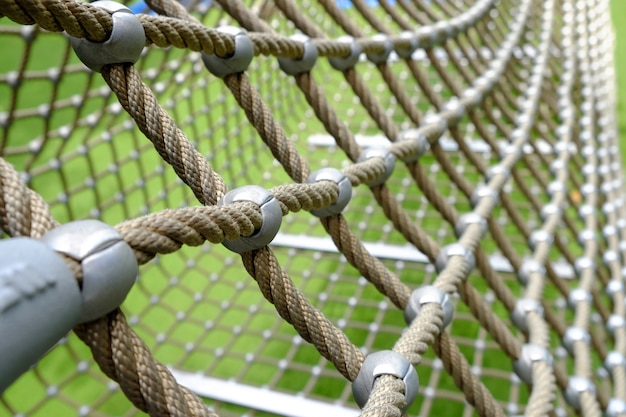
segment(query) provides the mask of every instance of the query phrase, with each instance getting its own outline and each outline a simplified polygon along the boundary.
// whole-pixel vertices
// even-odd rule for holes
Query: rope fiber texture
[[[107,63],[99,74],[89,72],[74,55],[64,34],[104,43],[114,30],[110,12],[79,0],[5,0],[0,3],[0,47],[13,50],[16,58],[0,69],[0,237],[40,237],[60,224],[89,216],[114,224],[142,266],[137,284],[123,305],[96,321],[81,324],[0,398],[0,415],[135,415],[135,409],[153,416],[251,416],[263,411],[280,413],[263,399],[238,398],[232,406],[220,396],[238,383],[355,409],[350,390],[369,352],[392,349],[414,365],[422,383],[417,399],[406,411],[405,383],[392,373],[377,376],[360,416],[445,415],[626,416],[626,287],[626,201],[615,116],[613,43],[608,0],[578,0],[372,1],[218,0],[153,0],[131,3],[146,34],[146,47],[137,63]],[[265,221],[262,207],[250,201],[219,204],[230,188],[260,184],[277,199],[283,219],[273,244],[242,253],[240,261],[217,244],[256,236]],[[217,29],[224,24],[244,28],[255,54],[248,70],[218,78],[206,71],[200,53],[229,59],[237,53],[235,37]],[[332,180],[308,181],[310,173],[326,166],[339,170],[353,187],[350,203],[342,212],[318,219],[306,212],[328,208],[341,201],[343,189]],[[412,323],[402,320],[415,289],[429,285],[445,293],[455,316],[447,326],[444,305],[430,300],[420,306]],[[306,57],[304,44],[290,36],[295,32],[307,35],[318,53],[314,68],[288,76],[278,67],[277,57],[297,62]],[[212,394],[176,381],[180,371],[229,381]],[[550,360],[528,360],[523,354],[528,343],[550,354]],[[571,394],[574,378],[587,378],[595,389]],[[83,280],[81,265],[64,255],[81,288]],[[387,155],[362,159],[363,152],[373,147]],[[355,51],[360,55],[353,65],[344,65]]]

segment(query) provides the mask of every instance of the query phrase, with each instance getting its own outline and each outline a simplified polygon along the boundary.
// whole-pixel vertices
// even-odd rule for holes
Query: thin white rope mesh
[[[512,130],[528,122],[535,127],[514,170],[541,207],[535,207],[518,184],[510,178],[503,187],[529,232],[543,230],[558,237],[558,244],[535,245],[533,249],[502,206],[496,206],[490,217],[500,226],[518,257],[551,262],[559,285],[567,289],[582,288],[594,295],[597,304],[568,307],[567,299],[544,274],[531,276],[525,289],[518,283],[512,266],[489,232],[480,244],[500,278],[517,298],[536,298],[556,321],[585,329],[595,336],[592,345],[576,346],[574,358],[568,357],[557,331],[542,320],[530,332],[531,342],[547,345],[555,358],[554,367],[569,376],[581,371],[596,384],[599,401],[591,401],[589,415],[605,408],[608,399],[626,395],[601,364],[607,351],[624,349],[622,329],[610,336],[604,327],[609,314],[624,315],[623,289],[608,298],[603,280],[621,282],[625,233],[622,175],[614,118],[612,39],[606,0],[555,1],[550,15],[541,1],[528,2],[530,13],[520,43],[512,50],[512,72],[477,116],[504,149],[510,141],[496,123],[500,122]],[[98,74],[86,71],[63,36],[1,18],[0,47],[6,56],[0,63],[0,156],[15,166],[29,186],[42,195],[61,224],[79,218],[98,218],[110,224],[168,208],[196,205],[194,195],[155,152]],[[141,277],[123,306],[129,321],[158,359],[174,369],[357,409],[348,382],[280,317],[242,267],[238,257],[219,245],[206,245],[159,257],[141,269]],[[143,79],[196,148],[205,155],[230,188],[250,184],[270,187],[291,182],[223,83],[207,72],[197,52],[149,47],[136,65]],[[308,299],[365,353],[392,348],[406,327],[402,314],[338,253],[319,221],[307,212],[286,215],[273,247],[281,265]],[[86,348],[72,333],[8,390],[0,400],[0,416],[58,415],[123,416],[139,415],[117,387],[101,373]],[[291,79],[279,70],[274,57],[258,56],[247,72],[274,117],[314,168],[350,166]],[[507,414],[524,413],[530,393],[514,372],[509,358],[470,312],[466,304],[455,298],[456,314],[447,330],[475,374]],[[366,187],[360,186],[344,213],[351,230],[410,289],[437,281],[434,266],[395,229]],[[474,415],[474,411],[431,348],[417,368],[422,387],[409,415]],[[341,74],[321,58],[312,72],[338,115],[362,145],[388,142]],[[404,167],[395,170],[387,185],[412,221],[441,246],[458,241],[454,231],[418,188]],[[399,131],[415,128],[373,64],[361,61],[356,69]],[[460,214],[472,210],[469,201],[429,150],[419,161],[436,188]],[[472,185],[484,184],[484,177],[459,149],[450,130],[439,140],[458,173]],[[522,345],[526,339],[510,321],[508,312],[476,269],[467,279]],[[464,117],[458,132],[485,167],[502,161],[485,142],[474,123]],[[434,109],[405,64],[395,61],[389,66],[409,94],[411,104],[425,113]],[[296,29],[273,2],[245,2],[280,34],[292,34]],[[302,1],[299,8],[331,38],[345,34],[317,2]],[[414,55],[415,63],[426,71],[431,88],[444,99],[455,94],[436,71],[428,55],[419,49]],[[194,4],[193,12],[207,27],[236,22],[216,5]],[[571,103],[560,108],[573,114],[568,128],[554,107],[538,98],[534,107],[523,103],[530,94],[524,87]],[[221,416],[254,416],[275,415],[250,407],[206,399]],[[524,1],[512,12],[497,2],[485,27],[508,32],[503,15],[519,19]],[[468,88],[445,50],[439,47],[431,51],[462,88]],[[378,32],[352,7],[345,11],[368,37]],[[546,70],[538,80],[532,76],[542,53],[542,24],[549,27],[544,52]],[[507,84],[516,82],[511,94],[521,102],[499,110],[496,100],[505,100]],[[557,388],[553,408],[559,416],[573,414]],[[562,207],[554,221],[539,214],[549,202]],[[464,68],[477,76],[456,43],[449,50],[460,56]],[[576,269],[576,259],[594,259],[596,269]],[[521,111],[538,108],[550,114],[530,120]],[[371,9],[395,30],[400,30],[379,6]],[[578,242],[578,231],[593,230],[597,239]],[[484,63],[493,62],[494,55],[485,47],[480,49]],[[583,217],[585,204],[595,207],[597,212]],[[455,2],[461,12],[475,3]],[[518,118],[509,121],[506,110]]]

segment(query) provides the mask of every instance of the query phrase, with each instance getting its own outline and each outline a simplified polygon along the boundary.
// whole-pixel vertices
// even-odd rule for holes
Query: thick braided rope
[[[455,358],[457,359],[444,359],[446,366],[455,377],[455,380],[466,393],[469,402],[476,405],[478,411],[481,414],[494,412],[492,406],[485,393],[477,394],[474,387],[475,382],[473,376],[464,371],[463,359],[456,358],[459,350],[450,344],[446,344],[447,347],[442,354],[447,358]],[[402,213],[394,212],[393,206],[389,202],[392,197],[383,186],[374,190],[374,194],[377,198],[384,209],[386,214],[391,218],[395,226],[411,241],[418,247],[428,254],[436,253],[436,246],[431,245],[428,240],[428,236],[420,237],[419,232],[408,223],[408,219],[403,217]],[[391,138],[396,138],[398,129],[384,117],[381,109],[377,107],[376,101],[371,99],[369,91],[357,75],[356,71],[347,71],[346,78],[350,83],[358,96],[362,98],[368,109],[370,115],[384,132]],[[506,113],[507,108],[506,103],[513,103],[513,96],[504,87],[504,82],[496,82],[496,89],[489,99],[483,102],[483,112],[491,118],[492,112],[489,105],[494,105],[505,112],[507,117],[511,119],[515,117],[515,114],[511,112]],[[193,179],[197,173],[192,171],[185,171],[190,160],[194,163],[202,162],[200,158],[196,159],[192,151],[190,157],[180,157],[181,151],[177,149],[169,150],[163,147],[160,151],[164,156],[175,168],[182,178],[192,178],[188,181],[193,182]],[[469,271],[463,271],[463,265],[452,265],[443,272],[438,279],[438,284],[450,292],[454,292],[463,282],[463,277]],[[297,178],[301,178],[306,170],[298,161],[292,152],[284,152],[279,148],[286,143],[282,140],[272,142],[272,149],[281,161],[289,161],[285,164],[287,170],[292,172]],[[530,314],[528,320],[533,322],[532,331],[529,335],[529,339],[534,342],[544,345],[548,345],[548,330],[543,320]],[[340,359],[331,359],[334,348],[329,348],[325,351],[328,355],[329,359],[336,361],[336,364],[340,370],[344,369],[344,374],[351,380],[358,365],[354,365],[354,361],[350,361],[345,359],[341,359],[344,351],[342,348],[338,348]],[[256,40],[257,52],[268,54],[279,54],[280,47],[278,43],[273,43],[271,38],[263,35],[253,36]],[[590,373],[589,364],[585,361],[589,354],[585,347],[575,348],[576,368],[586,375]],[[443,67],[437,65],[437,61],[431,51],[427,51],[428,55],[444,81],[452,90],[457,96],[461,91],[455,80],[446,76]],[[346,31],[358,31],[350,21],[342,18],[338,13],[334,3],[327,2],[323,5]],[[381,71],[385,80],[390,86],[391,90],[400,98],[399,101],[404,107],[408,106],[406,98],[398,87],[393,77],[385,69],[383,64]],[[580,327],[584,328],[588,327],[588,322],[590,307],[584,303],[576,307],[576,315],[575,324]],[[373,178],[380,166],[376,167],[368,174],[363,172],[358,165],[350,170],[353,175],[351,179],[353,183],[357,184],[361,182],[366,182],[365,178]],[[507,195],[503,195],[503,204],[513,219],[517,219],[519,223],[518,227],[527,237],[530,231],[524,229],[523,223],[514,206],[511,201],[507,201]],[[471,162],[478,168],[479,172],[485,173],[486,168],[482,162],[475,157],[469,149],[459,140],[459,145],[461,150]],[[583,395],[582,408],[583,412],[594,416],[599,410],[593,398],[588,395]],[[475,248],[481,237],[474,231],[461,235],[461,241],[469,247]],[[528,294],[531,298],[536,298],[540,296],[542,292],[542,282],[531,280],[529,287],[527,288]],[[590,258],[596,258],[597,253],[599,248],[593,243],[588,242],[585,247],[586,255]],[[278,126],[275,126],[271,129],[266,129],[267,126],[272,126],[272,124],[267,125],[263,125],[265,118],[261,119],[251,117],[258,122],[255,124],[260,126],[262,131],[266,131],[270,136],[276,132]],[[539,245],[535,250],[535,257],[539,260],[546,259],[548,253],[546,245]],[[550,399],[546,400],[547,397],[540,395],[538,400],[529,405],[534,406],[533,410],[538,410],[550,403]],[[591,275],[589,271],[585,271],[580,278],[582,287],[587,290],[590,290]],[[293,321],[298,321],[297,317],[291,317],[293,307],[288,307],[288,301],[287,306],[279,307],[279,311]],[[550,218],[543,223],[544,231],[553,231],[556,226],[555,218]],[[162,129],[161,125],[148,127],[149,122],[143,122],[146,126],[144,129],[154,136],[159,136],[158,129]],[[379,51],[380,45],[375,42],[362,42],[366,49],[373,52]],[[493,205],[487,204],[476,206],[476,210],[486,215],[493,209]],[[202,192],[202,184],[193,190],[201,201],[209,194],[206,190]],[[593,193],[586,196],[587,200],[586,203],[594,206],[598,206],[597,195]],[[537,211],[541,206],[538,200],[528,191],[527,196],[532,203]],[[593,217],[588,217],[586,227],[592,231],[597,228]],[[181,13],[179,9],[174,8],[168,9],[165,6],[161,11],[168,14]],[[567,255],[568,253],[567,249],[563,243],[559,241],[557,236],[556,244],[563,253]],[[467,71],[461,69],[461,74],[464,80],[469,83],[471,81],[471,77]],[[445,161],[443,152],[437,152],[436,143],[434,143],[433,149],[438,158]],[[494,122],[502,131],[507,131],[507,136],[511,130],[502,123],[498,123]],[[419,114],[404,108],[409,116],[415,119],[419,119]],[[475,61],[470,60],[472,68],[480,73],[481,67]],[[584,64],[584,58],[582,61],[582,72],[589,74],[589,63]],[[482,257],[478,256],[478,264],[481,269],[485,268],[486,263]],[[622,332],[616,332],[616,343],[619,342],[623,344],[623,337]],[[504,77],[499,80],[510,80],[516,75],[512,75],[508,72],[504,72]],[[523,179],[516,174],[513,168],[513,176],[517,183],[523,183]],[[546,25],[552,22],[550,14],[544,14],[544,21]],[[361,2],[356,2],[357,6],[362,13],[367,10]],[[562,203],[564,197],[557,193],[558,198],[553,198],[555,203]],[[40,10],[35,9],[34,15],[47,17],[45,13]],[[322,336],[320,340],[316,345],[325,345],[332,342],[324,340]],[[589,155],[589,162],[594,166],[597,162],[593,155]],[[471,193],[471,185],[465,186],[465,192],[468,197]],[[499,291],[499,298],[507,299],[506,295],[506,291]],[[496,182],[497,184],[496,189],[501,188],[503,184],[501,177]],[[623,309],[623,296],[622,303],[616,302],[616,309]],[[306,334],[309,332],[308,328],[305,324],[300,331]],[[439,16],[434,14],[427,16],[433,20],[439,20]],[[592,182],[598,184],[598,177],[592,173]],[[511,356],[515,357],[515,346],[508,351]],[[453,61],[455,59],[445,44],[444,48],[448,53]],[[160,393],[160,386],[155,386],[149,389]],[[450,219],[454,218],[454,213],[448,210],[447,215]],[[588,134],[593,135],[593,129],[588,125],[582,127],[590,129]],[[18,19],[25,19],[26,13],[20,9],[21,17]],[[381,27],[379,21],[377,24],[371,15],[369,19],[376,23],[372,25]],[[547,119],[545,109],[538,114]],[[291,210],[283,201],[283,211]],[[444,12],[449,15],[452,11],[444,6]],[[602,159],[607,160],[608,151],[601,156]],[[554,279],[554,275],[548,267],[548,275]],[[176,130],[176,128],[171,126],[166,126],[166,130]],[[455,129],[450,129],[452,136],[456,138]],[[584,30],[578,32],[584,41]],[[513,158],[506,159],[509,162],[513,163],[517,160]],[[296,54],[300,52],[295,48],[290,53]],[[19,14],[18,11],[12,9],[9,13]],[[224,192],[218,187],[217,196]],[[155,407],[153,410],[156,413],[163,411]],[[6,221],[10,221],[10,215],[5,215]],[[541,97],[543,98],[545,91],[540,88],[541,92]],[[291,295],[297,299],[299,297],[295,292]],[[437,200],[436,195],[431,193],[433,200]],[[605,401],[600,400],[602,407],[605,407]],[[577,16],[583,16],[583,20],[580,24],[584,24],[584,13]],[[331,199],[322,204],[328,204],[333,201]],[[278,299],[278,303],[282,306],[284,302]],[[182,44],[178,47],[193,47]],[[507,301],[507,306],[510,310],[511,303]],[[341,340],[341,335],[335,335],[337,339]],[[142,116],[138,114],[137,118],[142,121]],[[448,166],[450,172],[451,178],[455,178],[451,175],[452,169]],[[118,331],[116,326],[112,331],[114,333]],[[622,369],[616,369],[617,376]],[[488,329],[496,329],[492,324]],[[379,385],[388,386],[391,382]],[[410,9],[410,7],[405,5],[404,9]],[[271,258],[265,262],[272,263]],[[391,402],[397,403],[396,400],[390,399]],[[593,98],[590,102],[593,109]],[[253,105],[247,105],[248,108],[256,106]],[[481,123],[473,123],[478,127]],[[437,138],[441,133],[433,135]],[[541,175],[535,174],[539,180]],[[171,137],[178,136],[175,132]],[[338,53],[344,53],[337,48]],[[461,65],[455,65],[459,68],[463,68]],[[486,131],[485,137],[490,137]],[[608,178],[608,173],[602,174]],[[327,126],[334,126],[330,122]],[[571,254],[568,259],[573,260]],[[316,337],[308,336],[312,340]],[[250,215],[255,211],[252,208]],[[341,346],[350,346],[348,343]],[[248,226],[245,233],[250,230]],[[582,40],[581,45],[586,44]],[[524,143],[521,141],[515,145]],[[290,283],[289,278],[285,282]],[[474,314],[480,314],[479,310]],[[128,392],[133,391],[129,387]],[[1,14],[6,12],[2,9]],[[232,234],[237,231],[231,230]],[[357,357],[356,363],[360,362]],[[458,182],[462,184],[461,178]],[[414,16],[421,16],[419,13]],[[210,190],[213,187],[206,187]],[[30,200],[37,200],[36,197]],[[545,6],[547,11],[549,6]],[[11,16],[7,12],[6,16]],[[40,19],[45,22],[45,18]],[[159,145],[155,145],[159,150]],[[512,255],[511,259],[516,259]],[[300,303],[305,303],[301,299]],[[559,378],[557,373],[557,379],[563,380]],[[429,10],[425,7],[424,11]],[[553,2],[547,2],[551,5]],[[54,28],[50,30],[59,30]],[[464,54],[466,52],[461,48]],[[132,109],[126,109],[132,112]],[[29,217],[26,214],[24,218]],[[551,387],[548,392],[554,388]],[[395,409],[392,406],[390,410]],[[446,352],[451,353],[449,356]],[[514,266],[516,262],[512,262]],[[445,334],[441,337],[445,338]],[[559,384],[563,387],[563,383]],[[208,171],[210,174],[210,167]],[[206,166],[201,164],[202,167]],[[121,334],[120,337],[125,335]]]

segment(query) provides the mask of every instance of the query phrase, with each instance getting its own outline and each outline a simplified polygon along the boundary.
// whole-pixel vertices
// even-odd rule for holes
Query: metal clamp
[[[376,378],[383,375],[391,375],[403,381],[405,386],[404,392],[406,401],[402,411],[404,412],[410,406],[417,396],[419,389],[419,378],[415,369],[412,365],[405,357],[398,353],[390,350],[386,350],[373,353],[366,357],[358,374],[352,385],[353,395],[359,407],[363,408],[367,402],[374,385]]]
[[[609,351],[606,356],[603,365],[609,372],[613,372],[616,367],[626,367],[626,357],[621,352],[615,351]]]
[[[78,283],[65,262],[49,247],[38,240],[27,238],[0,239],[0,336],[0,394],[15,380],[41,357],[80,320],[82,308],[82,300]]]
[[[371,41],[381,43],[383,44],[383,51],[376,53],[365,53],[369,61],[375,64],[381,64],[386,63],[388,59],[390,54],[393,49],[393,44],[387,35],[383,34],[377,34],[371,37]]]
[[[91,5],[104,9],[111,13],[112,19],[112,30],[108,39],[101,43],[82,38],[68,37],[77,56],[87,67],[96,72],[100,72],[103,66],[111,64],[128,63],[136,63],[140,57],[146,42],[145,33],[141,22],[135,14],[127,7],[115,1],[104,0],[91,3]]]
[[[278,63],[281,70],[289,75],[296,75],[311,71],[317,61],[318,55],[318,49],[308,36],[301,34],[295,34],[290,37],[291,40],[302,43],[303,47],[303,53],[302,57],[296,59],[292,58],[278,57]]]
[[[456,223],[454,227],[455,234],[457,238],[464,234],[467,228],[471,225],[478,225],[480,229],[482,235],[484,235],[487,229],[487,222],[485,218],[475,212],[468,212],[460,216]]]
[[[246,71],[252,61],[254,54],[254,46],[251,40],[248,36],[245,31],[240,28],[232,26],[222,26],[216,29],[220,32],[234,36],[235,50],[232,56],[223,58],[213,54],[202,53],[202,59],[206,68],[214,75],[220,78],[223,78],[228,75]]]
[[[475,208],[483,199],[488,198],[492,199],[494,205],[498,203],[499,199],[498,192],[492,188],[486,185],[478,185],[474,190],[470,198],[471,207]]]
[[[546,271],[545,267],[543,265],[533,258],[528,257],[523,260],[520,268],[517,273],[518,282],[524,286],[528,285],[528,281],[531,274],[537,273],[543,276],[545,275]]]
[[[385,170],[383,174],[377,178],[366,184],[371,187],[383,184],[391,175],[395,167],[395,158],[393,154],[387,149],[381,148],[370,148],[363,151],[356,162],[363,162],[370,159],[375,158],[382,158],[385,164]]]
[[[410,129],[401,132],[399,136],[399,141],[412,141],[416,143],[417,147],[417,152],[402,160],[408,163],[417,161],[427,150],[429,146],[428,138],[418,129]]]
[[[539,302],[533,299],[527,298],[521,298],[517,300],[517,301],[513,310],[512,311],[510,316],[511,320],[516,327],[525,333],[528,333],[529,328],[528,326],[527,317],[532,311],[542,317],[543,317],[543,308]]]
[[[344,71],[348,69],[353,68],[358,61],[362,52],[362,48],[356,41],[353,37],[349,36],[342,36],[335,40],[339,43],[350,44],[350,55],[343,57],[329,57],[329,62],[333,68],[340,71]]]
[[[614,397],[609,400],[608,405],[604,412],[604,417],[614,417],[623,416],[626,412],[626,403],[624,400]]]
[[[596,393],[596,388],[592,381],[587,378],[579,376],[573,376],[569,378],[568,385],[564,393],[564,398],[571,407],[576,410],[580,410],[581,406],[580,398],[583,393],[588,392],[595,397]]]
[[[579,327],[571,326],[566,329],[562,339],[562,343],[565,348],[570,355],[574,357],[574,348],[576,343],[581,342],[589,345],[591,341],[590,334],[585,330]]]
[[[124,300],[135,281],[138,273],[138,266],[137,261],[131,248],[114,228],[102,222],[95,220],[83,220],[68,223],[60,226],[45,234],[40,240],[56,251],[72,258],[80,263],[83,275],[82,288],[81,292],[83,301],[82,313],[80,323],[94,320],[117,308]]]
[[[463,245],[459,243],[453,243],[442,248],[435,260],[435,268],[438,273],[442,272],[447,266],[451,258],[455,256],[460,256],[464,258],[467,264],[468,268],[467,274],[469,274],[473,269],[475,265],[475,258],[473,253],[467,248]]]
[[[444,315],[441,330],[447,327],[447,326],[452,320],[454,312],[454,307],[447,293],[436,287],[431,285],[425,285],[414,290],[411,295],[404,311],[404,316],[406,323],[410,325],[418,315],[421,308],[424,304],[435,303],[441,305]]]
[[[533,384],[532,371],[532,363],[540,361],[546,362],[552,368],[553,361],[552,357],[546,348],[536,344],[524,344],[522,346],[519,358],[513,362],[513,367],[516,374],[521,380],[527,384]]]
[[[315,183],[321,181],[330,181],[336,183],[338,187],[338,195],[335,203],[327,207],[309,211],[318,218],[323,218],[335,215],[342,212],[349,202],[352,196],[352,186],[348,178],[339,170],[332,168],[323,168],[310,174],[307,179],[307,183]]]
[[[236,240],[224,240],[223,245],[232,251],[238,253],[242,253],[262,248],[266,246],[274,239],[280,228],[282,220],[282,211],[278,200],[268,191],[260,186],[250,185],[235,189],[227,193],[218,203],[218,205],[224,205],[233,203],[239,201],[249,201],[259,206],[261,211],[262,219],[262,226],[249,237],[241,237]]]
[[[417,37],[413,32],[409,31],[405,31],[401,33],[400,32],[399,37],[401,40],[408,41],[409,45],[405,47],[401,47],[396,44],[395,50],[398,56],[402,59],[406,59],[410,58],[417,48],[418,46],[418,41]]]

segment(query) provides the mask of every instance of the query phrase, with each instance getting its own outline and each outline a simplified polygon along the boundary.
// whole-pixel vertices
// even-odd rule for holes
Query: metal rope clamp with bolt
[[[364,162],[370,159],[378,157],[383,159],[385,166],[385,171],[377,178],[367,183],[368,186],[373,187],[385,183],[392,173],[395,167],[395,157],[389,150],[381,148],[370,148],[363,151],[356,162]]]
[[[230,250],[239,254],[265,247],[274,239],[280,228],[282,220],[282,212],[279,201],[267,190],[261,187],[253,185],[249,185],[235,189],[227,193],[218,203],[218,205],[225,205],[240,201],[249,201],[259,206],[262,218],[262,225],[249,237],[241,237],[236,240],[224,240],[223,245]]]
[[[114,228],[104,223],[94,220],[83,220],[65,224],[52,230],[43,236],[41,240],[56,251],[69,257],[80,263],[83,275],[81,292],[83,301],[82,314],[79,322],[92,321],[108,313],[121,305],[136,280],[138,272],[138,265],[133,251]]]
[[[544,361],[551,368],[553,364],[553,359],[547,349],[537,344],[524,344],[522,346],[519,358],[513,362],[513,367],[516,374],[525,384],[533,384],[532,371],[532,366],[534,362]]]
[[[100,72],[103,66],[112,64],[133,63],[137,62],[140,57],[146,42],[145,33],[141,22],[135,14],[127,7],[114,1],[104,0],[91,3],[91,5],[104,9],[111,13],[112,21],[112,30],[108,39],[101,43],[79,38],[68,36],[76,54],[87,67],[96,72]]]
[[[329,57],[329,62],[333,68],[339,71],[344,71],[350,69],[354,67],[358,61],[362,52],[362,48],[356,41],[353,37],[349,36],[342,36],[335,40],[339,43],[350,44],[350,54],[344,57]]]
[[[223,26],[216,29],[220,32],[234,36],[235,50],[232,56],[226,57],[220,57],[214,54],[210,54],[202,53],[202,59],[206,68],[216,77],[223,78],[229,75],[246,71],[252,61],[254,54],[254,46],[251,40],[248,36],[245,31],[240,28],[232,26]]]
[[[405,357],[398,353],[390,350],[386,350],[373,353],[366,357],[357,376],[352,385],[352,391],[356,402],[361,409],[366,405],[377,378],[383,375],[391,375],[403,381],[405,386],[404,392],[405,402],[402,412],[406,411],[416,398],[419,390],[419,378],[415,369],[412,365]]]
[[[279,66],[282,71],[289,75],[296,75],[307,72],[310,72],[317,60],[318,54],[317,48],[308,36],[301,34],[296,34],[290,37],[291,40],[299,42],[303,44],[303,54],[301,58],[289,58],[279,57],[278,60]]]
[[[448,294],[436,287],[431,285],[425,285],[414,290],[409,299],[404,311],[404,317],[407,324],[410,325],[417,317],[422,307],[427,304],[434,303],[440,305],[444,313],[442,323],[441,330],[445,329],[452,320],[454,312],[454,307]]]
[[[338,187],[338,195],[335,203],[327,207],[310,211],[315,217],[323,218],[335,215],[342,212],[349,202],[352,196],[352,186],[348,178],[340,171],[333,168],[324,168],[310,174],[307,179],[307,183],[314,183],[322,181],[330,181],[336,183]]]

